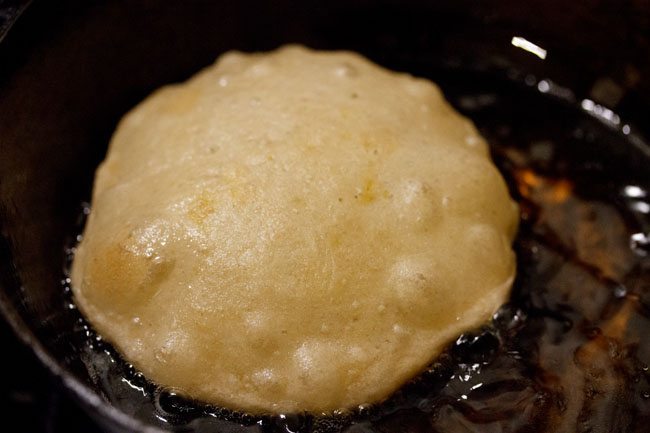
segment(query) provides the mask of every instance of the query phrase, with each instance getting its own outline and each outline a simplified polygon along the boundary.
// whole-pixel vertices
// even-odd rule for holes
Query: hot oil
[[[230,432],[340,432],[354,433],[389,432],[647,432],[650,421],[650,232],[650,153],[619,117],[594,103],[577,102],[565,97],[568,91],[548,84],[477,80],[459,73],[435,77],[453,105],[472,119],[490,143],[493,156],[521,209],[521,222],[515,245],[519,268],[510,301],[496,313],[491,323],[462,335],[420,375],[382,403],[332,415],[294,414],[258,417],[189,401],[170,390],[160,389],[137,372],[91,329],[68,298],[71,313],[79,316],[76,342],[97,390],[114,406],[140,420],[169,429]]]

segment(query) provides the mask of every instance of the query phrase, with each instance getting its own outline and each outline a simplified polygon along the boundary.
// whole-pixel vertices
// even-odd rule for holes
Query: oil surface
[[[521,207],[521,226],[514,246],[518,259],[518,274],[509,303],[499,310],[490,324],[462,335],[420,375],[381,404],[333,415],[295,414],[255,417],[187,400],[155,386],[124,361],[111,346],[103,342],[76,311],[67,287],[67,306],[78,316],[77,343],[83,346],[82,357],[96,385],[111,404],[138,419],[170,430],[237,432],[344,432],[348,433],[395,432],[584,432],[599,433],[647,431],[650,413],[650,175],[631,166],[650,167],[650,152],[644,154],[631,128],[611,112],[590,101],[579,103],[566,97],[566,90],[536,81],[526,83],[476,80],[456,75],[436,78],[453,105],[473,120],[490,143],[493,156]]]

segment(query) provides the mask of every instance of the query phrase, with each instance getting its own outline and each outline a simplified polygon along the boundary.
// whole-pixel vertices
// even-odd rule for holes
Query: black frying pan
[[[513,166],[502,146],[526,146],[550,136],[563,146],[563,161],[539,168],[550,173],[574,176],[587,198],[608,201],[628,210],[622,213],[636,265],[623,282],[605,280],[602,292],[615,313],[620,298],[635,295],[635,332],[650,336],[650,322],[644,321],[648,310],[647,216],[642,207],[630,210],[630,198],[618,193],[628,185],[650,190],[650,151],[641,138],[650,134],[650,41],[650,8],[643,2],[500,1],[493,4],[470,1],[399,1],[263,2],[114,0],[99,2],[65,1],[4,1],[0,8],[0,150],[0,308],[13,329],[107,431],[291,431],[442,431],[442,418],[446,431],[470,431],[455,416],[470,413],[450,397],[449,384],[463,361],[495,365],[494,357],[516,315],[507,308],[528,308],[528,325],[518,332],[518,345],[548,336],[558,313],[568,331],[583,333],[580,301],[538,305],[540,285],[526,277],[536,273],[526,238],[519,243],[520,269],[531,271],[519,277],[511,307],[505,308],[502,320],[462,339],[417,383],[408,386],[385,406],[347,416],[321,418],[308,415],[255,418],[189,402],[157,389],[129,368],[81,319],[65,288],[66,247],[73,247],[82,214],[82,203],[90,197],[94,170],[103,157],[112,131],[120,117],[159,85],[184,80],[226,50],[267,50],[292,41],[320,49],[354,49],[387,67],[429,77],[439,82],[453,104],[474,119],[495,146],[495,157],[518,195]],[[644,398],[643,363],[650,362],[650,349],[637,340],[635,356],[638,377],[625,401],[586,410],[587,422],[605,414],[614,424],[597,424],[594,431],[645,431],[650,409]],[[543,431],[553,425],[549,419],[563,415],[548,402],[563,399],[557,388],[545,388],[547,379],[533,363],[523,362],[514,367],[545,401],[513,431]],[[512,44],[514,35],[526,38],[549,51],[546,61]],[[491,419],[472,417],[474,428],[504,426],[520,412],[515,404],[511,414]],[[544,92],[544,102],[527,104],[534,93]],[[428,398],[439,406],[413,409]],[[524,223],[523,235],[537,229]],[[600,320],[613,313],[603,307]],[[618,124],[604,108],[614,109]],[[566,306],[578,315],[561,314]],[[587,135],[572,139],[577,129]],[[434,400],[444,394],[449,401]]]

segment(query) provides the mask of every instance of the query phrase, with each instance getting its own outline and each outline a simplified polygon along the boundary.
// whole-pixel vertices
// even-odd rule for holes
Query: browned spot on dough
[[[189,208],[188,212],[188,216],[194,223],[198,225],[202,225],[205,221],[207,217],[215,212],[214,201],[205,191],[199,195]]]
[[[98,254],[90,260],[86,274],[92,281],[93,290],[84,290],[84,295],[91,304],[108,309],[112,309],[115,313],[132,315],[134,305],[143,305],[156,293],[161,283],[169,277],[175,262],[150,258],[140,254],[135,254],[127,249],[120,243],[114,243],[107,247],[102,254]]]
[[[364,184],[363,190],[358,196],[360,202],[367,204],[371,203],[376,200],[375,182],[371,179],[367,179]]]

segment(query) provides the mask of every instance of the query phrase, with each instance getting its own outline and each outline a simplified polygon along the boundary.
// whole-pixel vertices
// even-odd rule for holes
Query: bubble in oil
[[[644,257],[650,255],[650,238],[647,234],[642,232],[631,234],[629,243],[632,250],[639,255]]]
[[[175,391],[163,388],[159,388],[154,391],[154,403],[156,408],[163,416],[174,417],[178,417],[193,416],[197,415],[201,412],[196,403],[192,402],[181,396]]]
[[[488,330],[475,334],[469,333],[463,334],[454,342],[451,351],[455,357],[464,361],[464,362],[481,363],[489,362],[496,354],[500,346],[500,342],[498,338],[493,332]]]
[[[499,308],[499,310],[493,315],[493,323],[496,328],[503,331],[514,331],[523,326],[525,318],[525,313],[515,305],[508,303]]]
[[[280,414],[280,415],[273,417],[270,423],[275,432],[288,433],[304,433],[310,430],[310,419],[308,416],[301,414]]]

